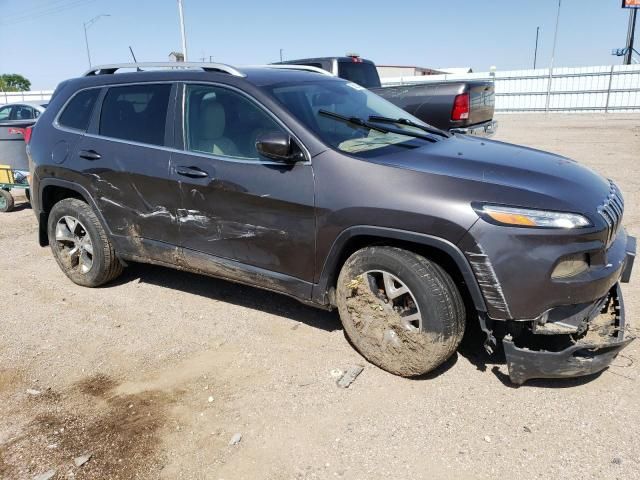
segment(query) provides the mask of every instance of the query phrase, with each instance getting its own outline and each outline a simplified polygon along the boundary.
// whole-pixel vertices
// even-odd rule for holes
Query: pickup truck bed
[[[496,123],[493,119],[495,102],[494,82],[483,80],[439,82],[431,82],[425,76],[425,82],[398,86],[382,86],[375,64],[369,60],[355,57],[326,57],[295,60],[282,62],[283,64],[306,65],[324,69],[338,76],[367,88],[421,120],[440,129],[464,133],[491,135],[495,131]]]

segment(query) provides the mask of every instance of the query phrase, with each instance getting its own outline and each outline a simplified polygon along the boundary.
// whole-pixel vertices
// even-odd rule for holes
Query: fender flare
[[[360,225],[347,228],[340,233],[334,241],[322,268],[318,284],[313,287],[313,301],[323,304],[329,303],[328,292],[332,280],[336,272],[343,251],[349,240],[359,236],[371,236],[415,243],[438,249],[446,254],[453,260],[460,271],[470,294],[476,309],[481,312],[486,312],[487,308],[482,294],[471,266],[461,250],[453,243],[440,237],[408,231],[383,227]]]
[[[108,234],[112,234],[100,210],[91,194],[82,186],[76,183],[56,178],[45,178],[40,180],[38,192],[38,204],[39,242],[42,247],[48,244],[46,224],[47,220],[47,212],[44,211],[43,204],[43,193],[46,187],[53,186],[58,186],[75,192],[81,195],[84,200],[90,205],[94,212],[98,217]]]

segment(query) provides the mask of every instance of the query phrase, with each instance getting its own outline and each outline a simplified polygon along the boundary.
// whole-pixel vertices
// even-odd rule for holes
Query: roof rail
[[[328,71],[318,67],[310,66],[306,65],[286,64],[270,64],[266,65],[256,65],[252,67],[269,68],[280,69],[299,70],[313,72],[329,76],[335,76],[334,74]]]
[[[233,76],[240,77],[247,76],[234,67],[225,64],[217,63],[191,62],[146,62],[144,63],[137,63],[115,64],[95,66],[83,74],[83,76],[89,76],[107,74],[112,74],[121,69],[134,69],[140,71],[146,68],[186,69],[201,69],[210,72],[218,72],[227,73]]]

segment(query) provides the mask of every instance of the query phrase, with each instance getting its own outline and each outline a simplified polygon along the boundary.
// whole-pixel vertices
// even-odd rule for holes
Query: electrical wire
[[[67,3],[61,3],[61,0],[54,2],[59,4],[57,5],[49,5],[43,8],[33,10],[29,13],[23,13],[6,16],[0,21],[0,25],[13,25],[27,21],[29,21],[44,17],[61,13],[71,9],[77,7],[96,1],[97,0],[75,0],[67,1]]]

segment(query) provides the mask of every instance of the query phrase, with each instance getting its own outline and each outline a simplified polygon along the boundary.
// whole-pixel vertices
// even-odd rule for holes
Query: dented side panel
[[[74,158],[75,167],[81,171],[86,180],[88,189],[108,224],[108,228],[114,235],[144,238],[171,244],[178,244],[177,211],[179,207],[180,192],[177,180],[171,176],[169,169],[170,151],[155,147],[121,143],[108,139],[85,135],[79,143],[78,150],[93,150],[100,153],[101,159],[91,161]]]
[[[250,161],[238,162],[212,156],[174,152],[172,159],[172,168],[183,166],[195,167],[204,171],[209,175],[205,178],[182,178],[180,185],[181,204],[177,212],[177,219],[180,237],[180,245],[185,249],[232,260],[248,265],[283,274],[306,281],[312,281],[314,269],[313,259],[315,243],[314,185],[312,167],[306,163],[276,165]]]

